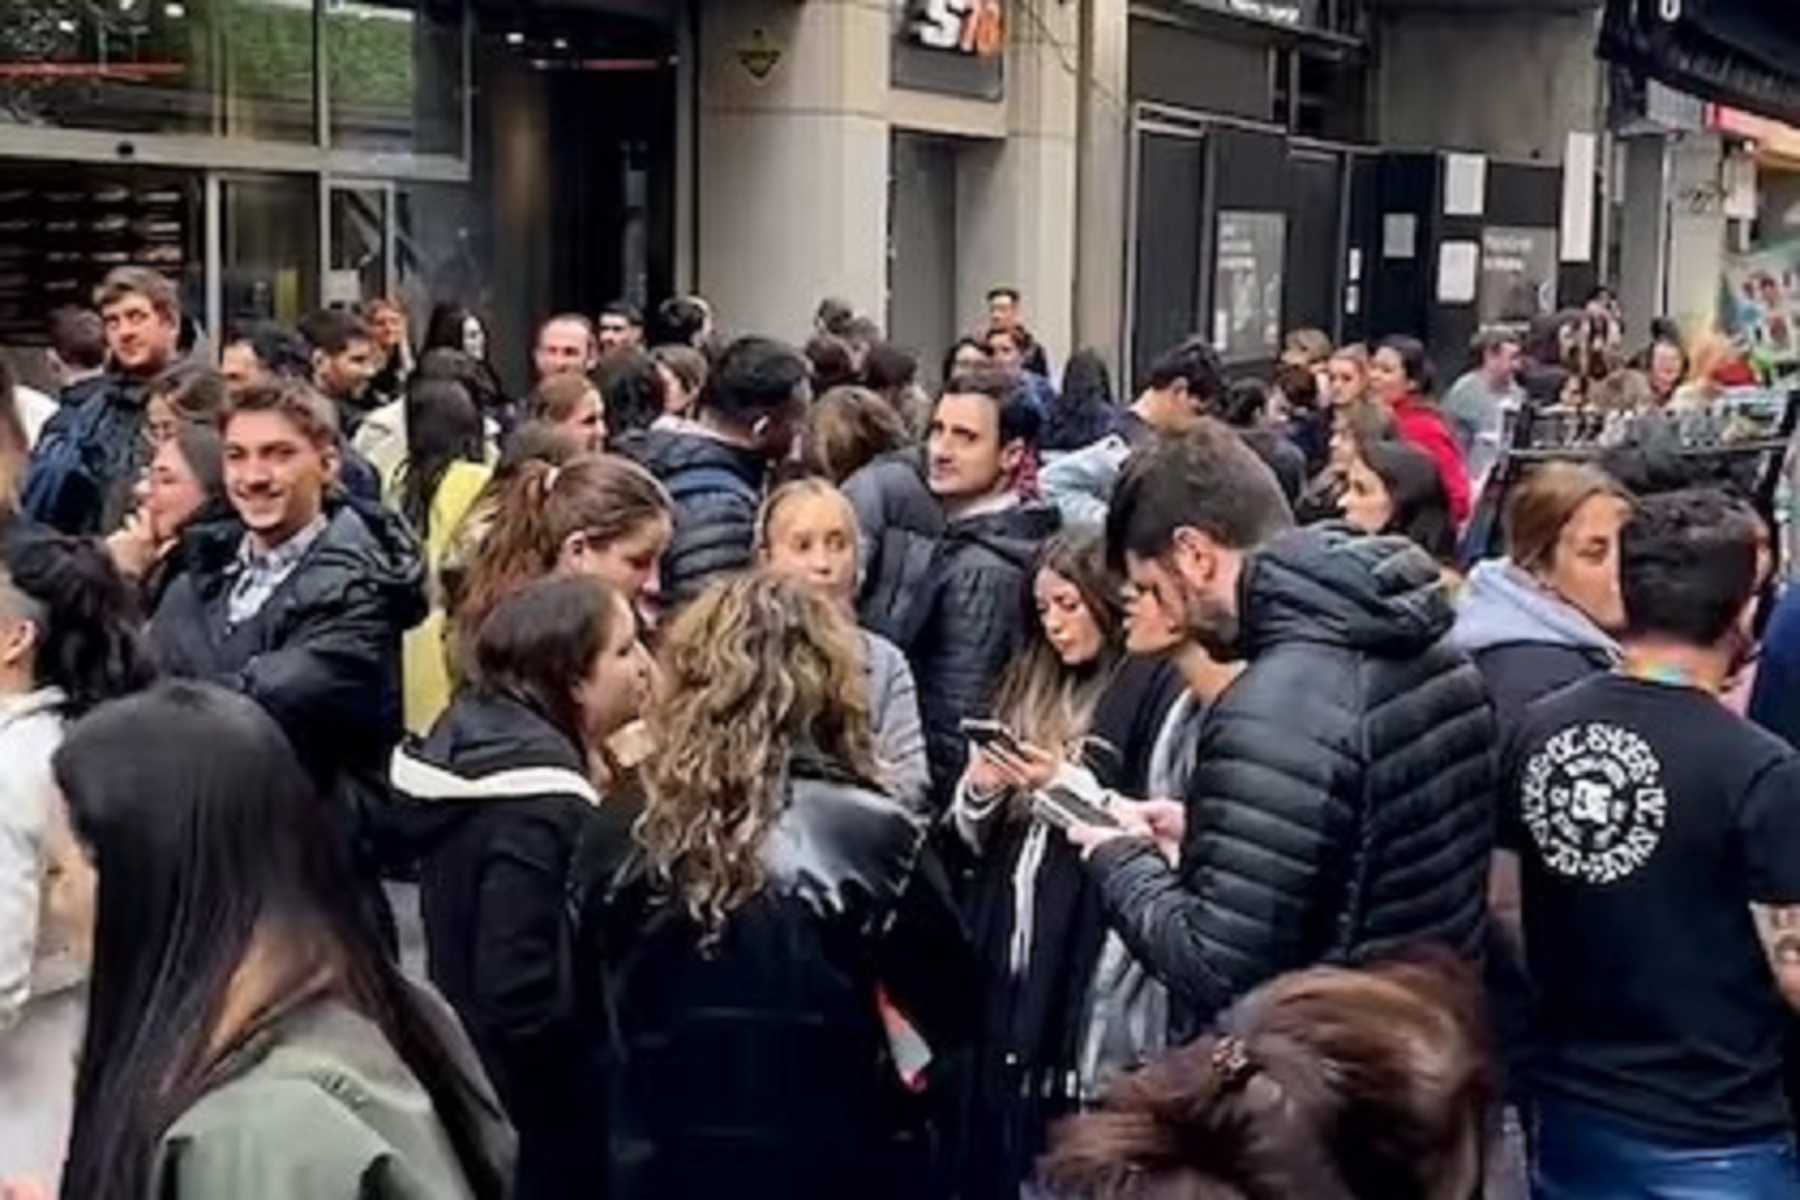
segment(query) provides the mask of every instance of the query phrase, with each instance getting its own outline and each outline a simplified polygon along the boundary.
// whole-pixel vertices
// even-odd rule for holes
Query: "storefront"
[[[543,310],[568,304],[594,308],[618,293],[644,298],[670,285],[673,233],[656,214],[673,185],[674,81],[672,25],[644,19],[498,5],[474,11],[464,0],[124,0],[107,4],[38,0],[0,26],[0,345],[32,342],[52,307],[83,300],[106,270],[128,262],[153,267],[180,281],[185,304],[209,332],[255,318],[291,321],[313,307],[395,294],[409,305],[417,332],[433,302],[454,300],[489,314],[502,369],[522,367],[513,344]],[[580,199],[587,220],[573,228],[568,200]],[[515,248],[509,236],[524,229],[539,235]],[[552,254],[548,239],[576,235]]]

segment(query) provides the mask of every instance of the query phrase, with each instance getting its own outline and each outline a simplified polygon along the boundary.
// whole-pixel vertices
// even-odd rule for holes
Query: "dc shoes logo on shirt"
[[[1599,886],[1624,880],[1641,868],[1655,851],[1667,822],[1667,796],[1661,782],[1662,766],[1644,739],[1635,733],[1605,723],[1586,723],[1567,728],[1552,737],[1528,760],[1522,777],[1521,802],[1524,823],[1550,872]]]

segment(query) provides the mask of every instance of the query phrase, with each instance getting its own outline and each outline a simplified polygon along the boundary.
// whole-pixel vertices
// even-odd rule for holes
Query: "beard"
[[[1241,657],[1240,645],[1241,623],[1235,609],[1211,596],[1193,589],[1184,582],[1182,588],[1184,633],[1218,663],[1231,662]]]

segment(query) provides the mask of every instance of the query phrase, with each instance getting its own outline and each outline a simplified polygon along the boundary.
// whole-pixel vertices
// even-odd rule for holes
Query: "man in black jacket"
[[[897,642],[910,658],[917,683],[936,807],[945,807],[966,763],[967,746],[959,725],[966,718],[986,715],[991,692],[1022,631],[1027,571],[1042,543],[1060,527],[1055,509],[1025,502],[1018,489],[1020,476],[1034,447],[1043,418],[1016,373],[991,369],[954,376],[935,407],[928,442],[927,484],[946,518],[943,532],[902,589],[911,593]]]
[[[1121,479],[1107,522],[1108,550],[1138,589],[1183,619],[1192,637],[1212,653],[1246,660],[1243,675],[1216,701],[1200,736],[1178,869],[1148,837],[1092,828],[1076,829],[1115,925],[1140,959],[1172,988],[1177,1035],[1192,1036],[1237,998],[1272,976],[1321,962],[1356,962],[1417,942],[1436,942],[1470,955],[1479,945],[1496,799],[1495,726],[1480,675],[1446,639],[1453,615],[1435,563],[1405,540],[1357,536],[1339,528],[1292,529],[1288,508],[1269,469],[1233,432],[1210,419],[1186,435],[1137,451]]]
[[[191,531],[184,549],[187,570],[169,586],[148,630],[158,665],[171,675],[206,679],[236,688],[261,703],[280,724],[323,793],[339,797],[355,812],[367,781],[384,776],[387,756],[401,736],[400,639],[425,613],[421,548],[397,515],[330,496],[336,465],[336,430],[327,402],[301,381],[278,379],[246,386],[235,394],[224,418],[225,484],[236,517]]]
[[[756,521],[770,464],[786,456],[811,392],[806,359],[794,348],[768,338],[746,337],[732,343],[722,354],[699,399],[697,420],[674,428],[652,428],[631,451],[667,487],[676,507],[674,537],[662,560],[662,597],[672,607],[687,601],[718,576],[746,569],[752,563]]]

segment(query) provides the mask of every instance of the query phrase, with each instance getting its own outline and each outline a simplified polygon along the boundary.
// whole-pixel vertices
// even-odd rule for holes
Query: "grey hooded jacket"
[[[1451,637],[1453,642],[1468,655],[1483,676],[1502,729],[1508,728],[1531,702],[1595,672],[1608,669],[1619,658],[1619,646],[1584,613],[1536,583],[1527,573],[1504,559],[1477,563],[1466,580]]]

